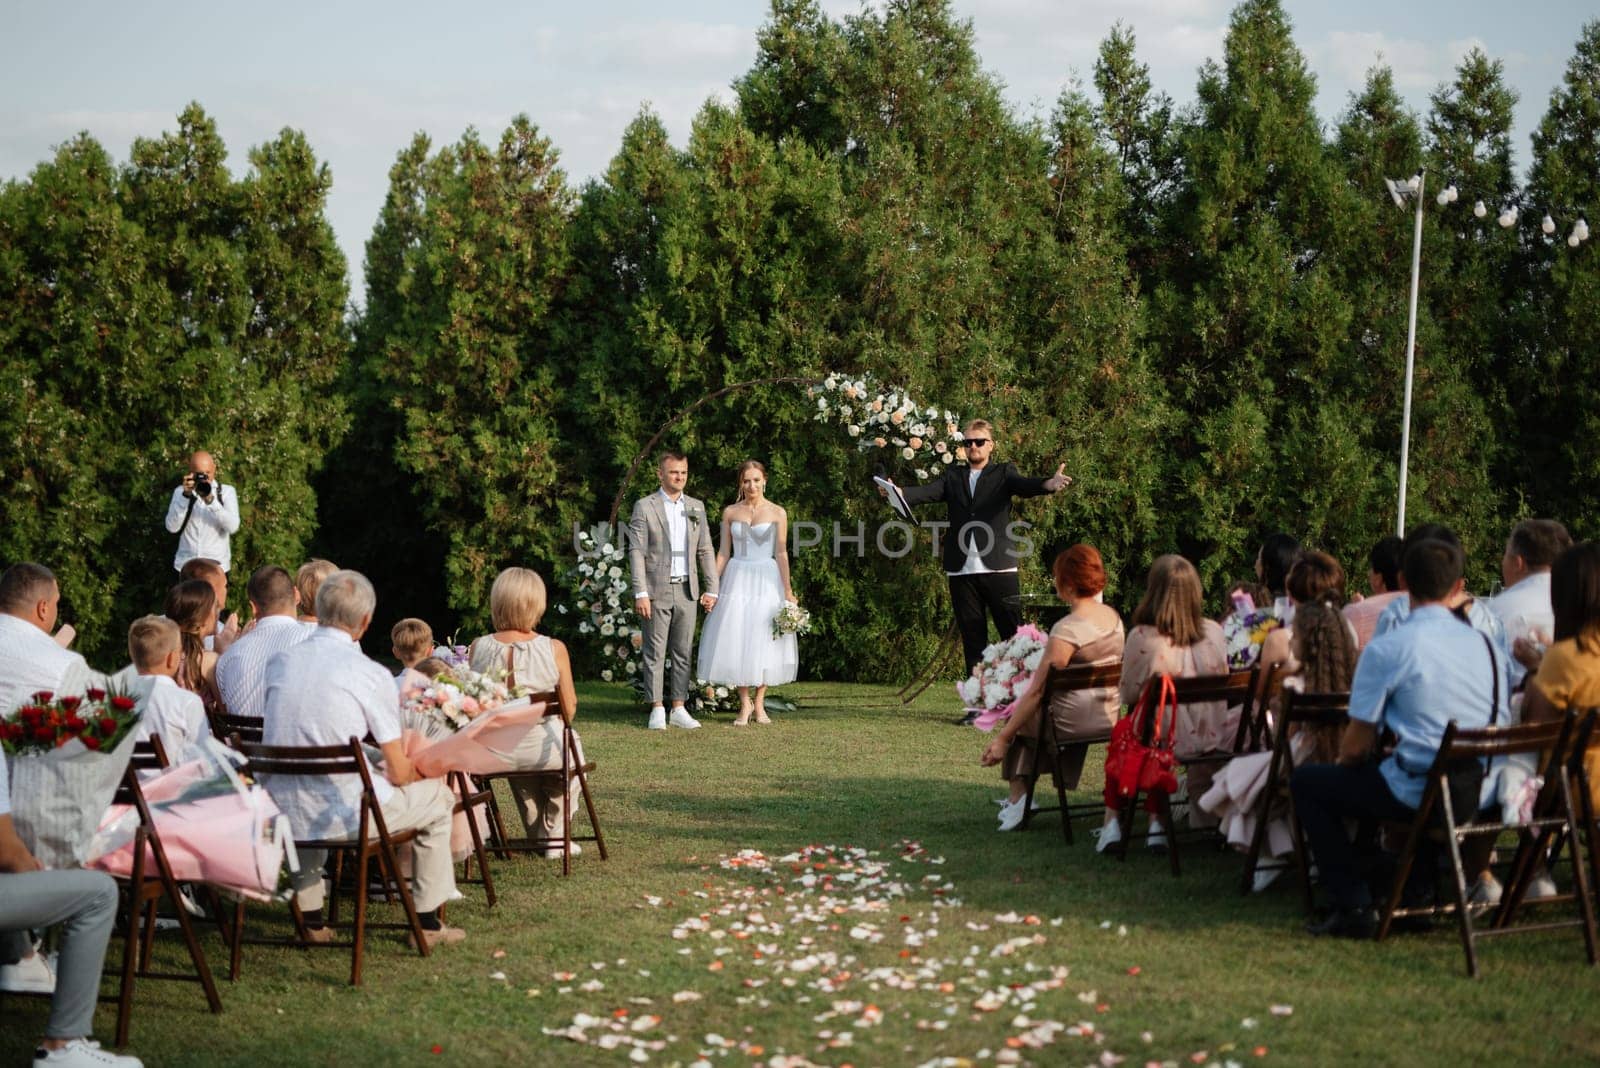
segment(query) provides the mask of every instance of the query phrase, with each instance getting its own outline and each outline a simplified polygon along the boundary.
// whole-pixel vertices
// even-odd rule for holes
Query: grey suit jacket
[[[631,578],[635,594],[646,592],[653,601],[661,601],[670,595],[671,546],[662,496],[657,491],[635,503],[628,526],[628,544]],[[685,494],[683,498],[687,525],[687,549],[691,559],[686,562],[691,597],[698,599],[701,594],[703,572],[705,591],[715,595],[719,588],[715,554],[705,507],[701,501]]]

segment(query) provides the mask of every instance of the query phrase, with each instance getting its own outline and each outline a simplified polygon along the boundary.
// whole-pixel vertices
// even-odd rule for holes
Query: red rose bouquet
[[[7,753],[20,754],[52,751],[76,739],[90,751],[112,751],[138,721],[137,700],[127,694],[91,689],[83,697],[73,696],[56,697],[47,690],[35,693],[8,717],[0,721],[0,744]]]
[[[49,868],[75,867],[87,860],[88,847],[126,771],[133,749],[135,729],[142,711],[137,695],[92,689],[81,697],[37,693],[0,721],[0,747],[9,763],[13,817],[17,832],[36,858]]]

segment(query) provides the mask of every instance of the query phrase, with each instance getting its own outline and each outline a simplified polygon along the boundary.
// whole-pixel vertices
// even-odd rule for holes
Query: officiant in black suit
[[[942,560],[948,578],[955,619],[961,634],[967,674],[980,659],[988,641],[988,616],[992,616],[1001,638],[1013,637],[1020,625],[1018,565],[1020,556],[1011,529],[1011,500],[1058,492],[1070,483],[1063,463],[1051,478],[1025,478],[1009,463],[993,463],[994,427],[980,418],[966,425],[962,444],[968,464],[950,466],[933,482],[902,489],[904,498],[911,506],[943,500],[948,508],[949,528],[943,541]]]

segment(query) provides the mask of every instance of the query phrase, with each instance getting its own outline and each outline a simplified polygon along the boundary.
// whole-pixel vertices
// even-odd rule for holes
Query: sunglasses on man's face
[[[977,447],[989,444],[990,439],[982,438],[967,438],[962,441],[965,447]]]

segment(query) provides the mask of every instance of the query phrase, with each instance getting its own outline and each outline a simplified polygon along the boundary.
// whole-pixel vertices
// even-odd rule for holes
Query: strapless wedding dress
[[[778,527],[773,521],[754,525],[735,520],[729,526],[734,549],[724,568],[714,609],[704,619],[697,665],[697,679],[734,686],[781,685],[795,680],[798,667],[798,651],[796,635],[772,636],[772,620],[784,603],[783,589],[775,557]]]

